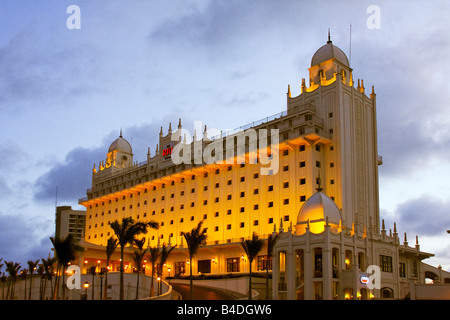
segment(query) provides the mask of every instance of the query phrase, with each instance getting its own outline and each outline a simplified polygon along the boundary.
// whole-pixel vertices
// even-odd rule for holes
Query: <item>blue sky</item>
[[[406,231],[411,245],[417,233],[423,251],[435,253],[436,257],[425,261],[450,270],[450,236],[445,231],[450,228],[449,149],[450,145],[449,82],[445,79],[450,73],[448,58],[450,51],[450,22],[444,17],[450,8],[448,1],[271,1],[267,0],[163,1],[8,1],[0,3],[0,162],[0,258],[23,262],[48,256],[51,245],[48,237],[54,233],[55,190],[58,186],[58,204],[80,208],[77,203],[90,186],[92,166],[105,158],[108,146],[118,135],[121,127],[126,139],[132,143],[135,160],[144,161],[149,146],[154,153],[160,127],[167,131],[169,122],[176,124],[181,117],[184,126],[192,128],[194,120],[200,120],[212,128],[231,129],[286,109],[286,91],[289,83],[293,95],[300,94],[301,78],[307,78],[312,54],[326,42],[329,27],[333,42],[349,55],[349,25],[352,24],[351,65],[355,79],[362,78],[367,89],[374,85],[377,94],[379,151],[385,162],[380,168],[380,197],[381,215],[388,229],[396,222],[400,234]],[[81,12],[81,30],[69,30],[66,25],[68,5],[79,5]],[[368,29],[366,8],[374,3],[381,9],[380,29]]]

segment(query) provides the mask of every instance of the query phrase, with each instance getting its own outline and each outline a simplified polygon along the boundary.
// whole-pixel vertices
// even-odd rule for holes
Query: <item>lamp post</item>
[[[87,300],[87,290],[89,287],[89,283],[86,281],[83,285],[83,286],[85,289],[85,299],[83,300]]]
[[[92,290],[92,300],[94,300],[94,284],[96,272],[96,266],[92,266],[90,269],[90,271],[92,275],[92,283],[93,281]]]
[[[170,285],[170,275],[171,269],[172,268],[168,267],[168,282]]]
[[[103,287],[102,289],[103,278],[105,273],[103,269],[104,268],[102,268],[99,274],[100,280],[100,300],[103,300]]]

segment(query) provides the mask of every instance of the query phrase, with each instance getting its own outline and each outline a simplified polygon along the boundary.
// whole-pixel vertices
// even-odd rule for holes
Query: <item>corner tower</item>
[[[372,86],[372,93],[367,97],[363,80],[358,80],[355,88],[353,78],[353,71],[345,54],[342,50],[333,44],[329,35],[327,43],[317,50],[311,60],[311,65],[309,69],[309,88],[303,78],[299,96],[292,97],[289,85],[287,96],[287,108],[288,114],[298,114],[311,121],[311,128],[305,132],[305,139],[311,149],[310,177],[322,177],[324,193],[330,197],[341,211],[343,227],[351,228],[355,223],[379,233],[380,227],[379,216],[378,167],[381,163],[377,148],[376,97]],[[311,189],[309,192],[311,197],[315,192]]]

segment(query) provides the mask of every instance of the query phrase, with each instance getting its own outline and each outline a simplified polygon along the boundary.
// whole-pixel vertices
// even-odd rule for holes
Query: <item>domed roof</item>
[[[316,233],[321,233],[324,229],[323,227],[328,217],[328,223],[334,225],[339,226],[341,219],[340,211],[335,202],[331,199],[325,194],[323,192],[319,191],[309,198],[304,204],[300,210],[298,214],[297,221],[297,225],[306,224],[309,220],[311,232]],[[313,226],[316,222],[318,224]]]
[[[130,143],[122,137],[122,132],[121,130],[119,138],[116,139],[110,146],[108,152],[118,151],[120,152],[132,154],[132,149]]]
[[[339,48],[337,46],[333,45],[331,40],[328,40],[326,44],[317,50],[315,54],[313,56],[311,62],[311,67],[333,58],[335,59],[346,66],[349,67],[349,62],[347,57],[343,51]]]

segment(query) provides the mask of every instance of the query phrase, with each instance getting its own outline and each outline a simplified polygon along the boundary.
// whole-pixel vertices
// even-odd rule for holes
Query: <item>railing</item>
[[[229,136],[248,129],[273,120],[283,117],[287,115],[287,111],[283,111],[281,112],[267,117],[247,124],[236,128],[231,130],[228,130],[221,134],[209,138],[210,142],[211,141]]]

